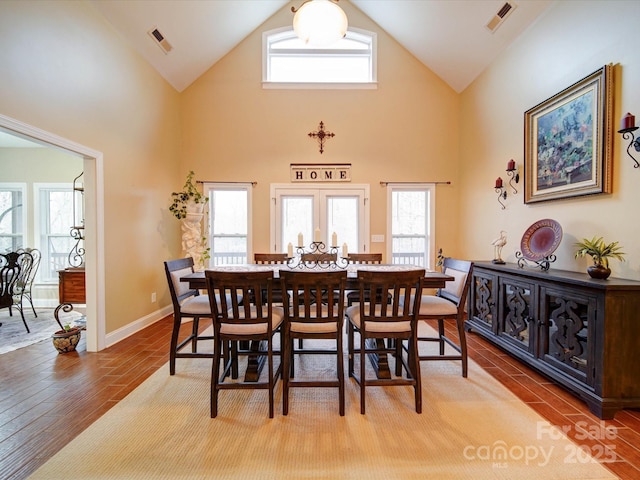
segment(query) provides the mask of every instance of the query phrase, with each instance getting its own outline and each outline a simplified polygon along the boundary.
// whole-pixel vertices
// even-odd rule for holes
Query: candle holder
[[[520,177],[514,160],[509,160],[506,171],[507,175],[509,178],[509,184],[512,189],[514,195],[519,193],[513,184],[514,181],[518,185]]]
[[[503,181],[501,177],[498,177],[495,182],[495,190],[498,195],[497,199],[500,204],[503,211],[506,207],[502,200],[506,200],[507,196],[507,194],[506,190],[503,185]]]
[[[623,139],[630,140],[629,144],[626,149],[628,154],[634,163],[634,168],[639,168],[640,164],[638,160],[632,155],[631,148],[633,146],[636,152],[640,152],[640,138],[636,138],[634,132],[639,128],[635,126],[635,116],[628,113],[621,119],[621,128],[618,133],[622,134]]]
[[[303,246],[299,246],[295,247],[296,251],[296,255],[292,257],[288,257],[286,263],[289,268],[310,269],[316,268],[325,269],[346,269],[349,263],[347,258],[339,255],[340,249],[337,245],[328,247],[321,241],[314,241],[309,244],[308,250]]]

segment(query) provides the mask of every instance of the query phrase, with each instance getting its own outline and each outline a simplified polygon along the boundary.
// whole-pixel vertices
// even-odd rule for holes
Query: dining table
[[[359,289],[358,278],[358,271],[398,271],[421,270],[425,267],[406,264],[349,264],[344,268],[337,268],[347,271],[346,290],[355,290]],[[284,270],[291,271],[328,271],[318,264],[312,268],[301,268],[297,266],[293,267],[286,264],[234,264],[232,265],[218,265],[209,267],[208,270],[231,272],[236,271],[273,271],[275,278],[279,278],[279,272]],[[258,381],[265,357],[259,354],[259,344],[255,343],[248,347],[255,351],[256,355],[249,356],[247,368],[245,375],[245,381]],[[426,270],[423,279],[423,287],[427,289],[436,289],[445,287],[446,282],[454,280],[454,277],[438,271]],[[387,355],[369,354],[369,358],[377,377],[387,379],[391,377]],[[204,271],[196,271],[180,277],[181,282],[188,282],[190,289],[207,290]]]

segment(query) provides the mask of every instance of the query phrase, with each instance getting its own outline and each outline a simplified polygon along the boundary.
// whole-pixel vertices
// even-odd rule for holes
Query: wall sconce
[[[621,120],[619,133],[621,133],[624,140],[630,139],[630,143],[627,147],[627,153],[635,163],[634,168],[639,168],[640,164],[636,158],[632,154],[630,150],[633,145],[636,152],[640,152],[640,138],[635,138],[634,131],[638,129],[635,125],[635,116],[629,113],[627,113]]]
[[[501,177],[498,177],[495,182],[495,190],[498,194],[497,198],[503,210],[506,208],[505,204],[503,203],[501,199],[506,200],[507,196],[507,192],[503,185],[503,181]]]
[[[517,169],[515,161],[512,159],[508,162],[506,171],[509,178],[509,184],[513,191],[513,194],[518,194],[517,190],[512,182],[519,183],[519,173]]]

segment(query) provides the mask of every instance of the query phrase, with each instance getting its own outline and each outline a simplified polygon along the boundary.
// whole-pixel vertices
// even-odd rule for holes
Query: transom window
[[[350,29],[342,40],[326,47],[309,46],[296,36],[292,27],[283,28],[263,33],[263,86],[285,88],[301,84],[309,86],[309,84],[331,86],[366,88],[375,88],[376,76],[376,33]]]

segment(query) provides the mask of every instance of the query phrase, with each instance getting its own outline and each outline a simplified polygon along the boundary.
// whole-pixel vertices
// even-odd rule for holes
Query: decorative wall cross
[[[323,122],[321,121],[319,125],[318,131],[308,133],[309,138],[317,138],[320,148],[320,154],[322,154],[324,150],[324,144],[327,138],[331,138],[335,136],[335,134],[331,132],[325,131]]]

